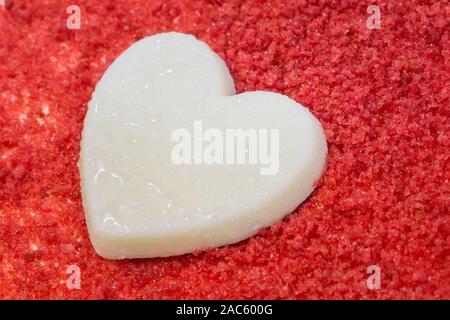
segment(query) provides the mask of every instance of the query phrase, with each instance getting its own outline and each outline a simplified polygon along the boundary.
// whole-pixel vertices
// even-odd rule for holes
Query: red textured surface
[[[450,298],[450,186],[449,22],[450,10],[446,1],[328,1],[322,0],[264,1],[207,1],[205,5],[195,1],[110,1],[55,1],[7,0],[7,6],[0,11],[0,298],[446,298]],[[96,255],[89,241],[81,203],[77,162],[82,124],[94,85],[111,62],[133,42],[145,36],[171,30],[192,33],[210,45],[228,63],[239,92],[258,89],[283,92],[308,107],[323,123],[329,144],[329,164],[325,175],[315,193],[296,211],[274,226],[239,244],[175,258],[128,261],[107,261]],[[82,30],[69,30],[65,27],[66,7],[76,2],[82,11]],[[366,288],[367,267],[373,263],[381,267],[381,290],[370,291]],[[366,26],[368,4],[380,4],[382,17],[380,30],[368,30]],[[66,268],[75,263],[81,268],[81,290],[68,290]]]

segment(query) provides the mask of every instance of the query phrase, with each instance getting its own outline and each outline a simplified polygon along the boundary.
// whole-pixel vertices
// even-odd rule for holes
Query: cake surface
[[[368,298],[399,299],[450,298],[450,189],[449,180],[450,142],[449,65],[450,49],[448,20],[450,9],[446,1],[377,2],[381,11],[381,29],[367,29],[367,5],[357,1],[244,1],[121,1],[105,4],[94,1],[77,1],[81,11],[81,28],[72,30],[66,26],[68,1],[7,0],[0,10],[0,299],[51,298],[113,299],[172,298],[256,298],[271,299]],[[136,41],[150,35],[169,31],[190,33],[208,44],[227,64],[239,92],[261,90],[283,93],[307,107],[321,122],[326,132],[329,151],[327,168],[314,193],[296,210],[280,222],[249,239],[230,246],[177,257],[136,260],[107,261],[96,254],[89,240],[82,207],[77,164],[83,122],[94,87],[106,69],[120,53]],[[366,283],[370,265],[379,265],[381,272],[381,290],[368,290]],[[79,266],[81,281],[80,289],[68,289],[68,266]]]

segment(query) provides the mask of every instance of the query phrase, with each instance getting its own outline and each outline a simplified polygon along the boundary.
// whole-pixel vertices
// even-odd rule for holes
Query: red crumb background
[[[450,189],[449,182],[450,142],[449,65],[450,53],[449,34],[450,8],[447,1],[331,1],[325,0],[249,1],[102,1],[6,0],[6,5],[0,12],[0,298],[58,298],[117,299],[142,298],[253,298],[273,299],[371,298],[394,299],[450,298]],[[234,78],[238,91],[267,90],[283,93],[308,107],[320,120],[326,131],[329,149],[328,167],[315,193],[294,212],[273,226],[238,244],[173,258],[120,261],[107,261],[96,255],[89,240],[82,207],[77,164],[82,124],[93,89],[103,73],[119,54],[135,41],[152,34],[174,30],[193,34],[210,45],[226,62]],[[68,30],[66,7],[75,3],[81,7],[81,30]],[[369,30],[366,26],[369,4],[379,5],[381,10],[381,29]],[[381,267],[381,290],[369,290],[366,284],[370,264]],[[81,289],[70,290],[66,285],[69,265],[78,265],[81,272]]]

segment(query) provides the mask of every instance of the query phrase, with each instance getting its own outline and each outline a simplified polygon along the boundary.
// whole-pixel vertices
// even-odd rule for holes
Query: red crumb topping
[[[367,4],[362,1],[295,0],[201,1],[108,1],[8,0],[0,15],[0,298],[376,298],[450,298],[450,184],[449,24],[450,9],[447,1],[375,1],[381,10],[381,29],[367,29]],[[313,195],[292,214],[248,240],[234,245],[179,257],[128,261],[107,261],[96,255],[88,237],[81,201],[77,163],[82,125],[93,88],[105,70],[119,54],[135,41],[149,35],[172,30],[193,34],[210,45],[228,64],[239,91],[266,90],[284,93],[306,106],[319,118],[325,128],[329,145],[328,169]],[[66,8],[75,2],[81,7],[81,30],[66,29]],[[381,267],[381,290],[369,290],[366,284],[370,264]],[[66,285],[69,265],[80,266],[82,288],[70,290]]]

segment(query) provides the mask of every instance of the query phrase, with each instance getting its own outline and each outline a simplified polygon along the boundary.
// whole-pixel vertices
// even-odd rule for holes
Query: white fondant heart
[[[83,202],[91,240],[97,252],[104,257],[113,259],[151,257],[176,255],[237,242],[255,234],[259,228],[272,224],[296,208],[313,191],[314,183],[320,176],[324,166],[327,151],[326,140],[319,122],[307,109],[283,95],[258,91],[235,95],[233,81],[223,61],[205,44],[192,36],[178,33],[165,33],[146,38],[132,45],[110,66],[96,86],[84,124],[81,147],[80,168]],[[244,150],[227,132],[246,134]]]

